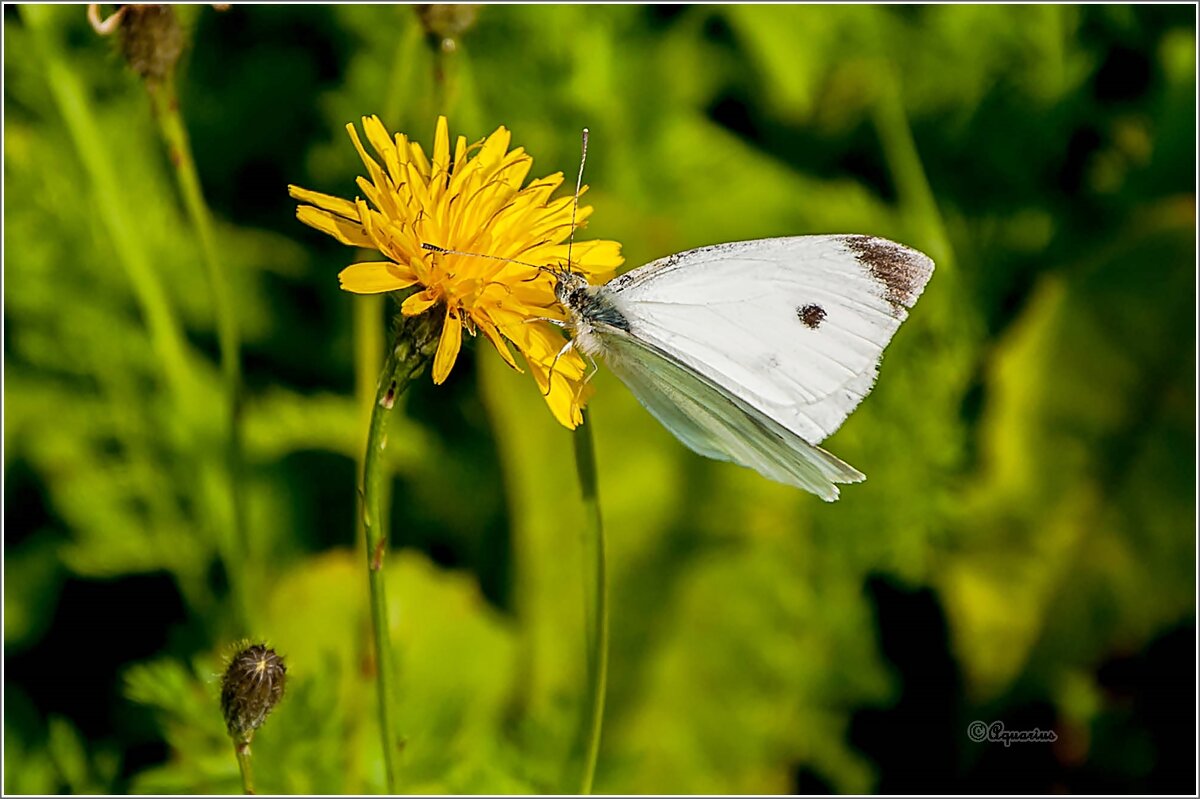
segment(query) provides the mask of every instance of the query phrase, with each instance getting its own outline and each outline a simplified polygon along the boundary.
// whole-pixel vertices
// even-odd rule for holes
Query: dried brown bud
[[[136,73],[148,81],[160,82],[172,73],[183,49],[184,37],[172,8],[165,5],[126,5],[119,10],[123,15],[119,26],[121,52],[127,62]]]
[[[429,4],[415,6],[418,16],[427,33],[444,43],[448,40],[452,42],[472,27],[478,15],[479,6],[470,4]]]
[[[221,704],[229,734],[237,741],[247,741],[283,696],[286,680],[286,668],[281,657],[274,650],[262,645],[253,645],[240,650],[232,658],[222,680]]]

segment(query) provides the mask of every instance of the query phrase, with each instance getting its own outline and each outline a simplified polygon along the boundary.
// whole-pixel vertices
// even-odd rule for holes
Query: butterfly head
[[[591,354],[594,349],[589,343],[592,339],[592,332],[599,327],[605,330],[616,329],[630,333],[630,324],[617,306],[605,286],[592,286],[583,275],[568,270],[556,270],[552,272],[555,279],[555,296],[567,315],[565,326],[579,343],[582,350]]]
[[[550,273],[555,280],[554,290],[557,301],[571,314],[579,314],[586,305],[589,294],[590,285],[583,276],[568,269],[550,269]]]

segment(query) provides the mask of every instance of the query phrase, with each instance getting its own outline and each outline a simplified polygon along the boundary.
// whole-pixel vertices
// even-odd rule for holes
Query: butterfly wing
[[[654,347],[810,444],[817,444],[833,433],[872,388],[881,354],[932,274],[933,262],[924,254],[887,240],[865,236],[829,235],[769,239],[717,245],[674,255],[639,268],[609,282],[600,291],[629,324],[629,335]]]
[[[862,474],[823,449],[807,442],[760,411],[724,390],[709,379],[665,353],[614,327],[595,331],[606,364],[626,385],[639,401],[671,432],[692,450],[707,457],[734,462],[753,469],[768,478],[807,490],[827,501],[837,500],[839,492],[835,484],[857,482],[865,479]]]

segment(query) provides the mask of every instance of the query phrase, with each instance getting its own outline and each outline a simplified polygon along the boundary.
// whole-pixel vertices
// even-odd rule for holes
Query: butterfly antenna
[[[545,267],[518,260],[488,254],[460,251],[446,248],[427,242],[422,242],[422,249],[445,255],[457,255],[481,258],[511,263],[528,267],[539,270],[546,269]]]
[[[581,159],[572,209],[571,222],[571,228],[569,236],[567,266],[567,271],[570,271],[572,262],[571,257],[576,221],[576,217],[582,185],[582,178],[586,161],[589,132],[585,127],[582,132],[582,146]]]

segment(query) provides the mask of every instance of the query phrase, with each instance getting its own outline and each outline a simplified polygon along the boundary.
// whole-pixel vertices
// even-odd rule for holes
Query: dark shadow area
[[[950,652],[945,614],[935,594],[928,588],[908,589],[881,575],[870,579],[866,588],[876,613],[880,650],[895,673],[897,701],[887,708],[867,708],[854,713],[848,740],[875,763],[880,777],[873,790],[884,794],[1077,793],[1185,794],[1194,791],[1196,730],[1194,724],[1196,641],[1194,623],[1182,625],[1157,638],[1138,654],[1112,656],[1097,667],[1095,678],[1104,691],[1104,702],[1089,728],[1079,729],[1062,718],[1050,702],[1018,698],[1015,692],[983,707],[972,707],[964,695],[962,678]],[[967,730],[972,721],[1001,722],[1005,731],[1055,731],[1055,742],[971,741]],[[796,793],[827,793],[820,776],[805,768],[794,775]]]

